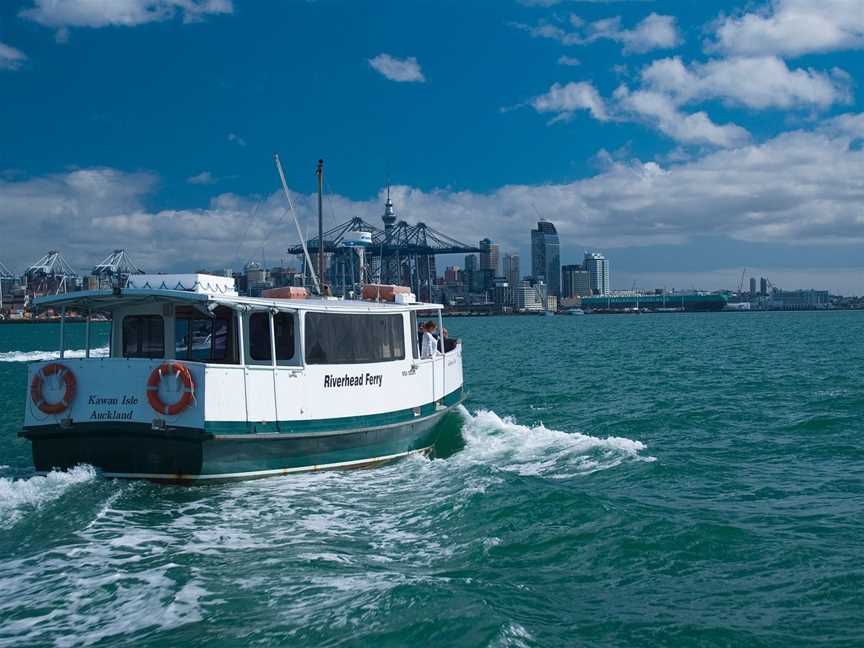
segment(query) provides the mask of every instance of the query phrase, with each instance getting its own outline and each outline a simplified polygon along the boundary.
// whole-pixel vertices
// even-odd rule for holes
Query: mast
[[[322,283],[326,283],[324,280],[324,259],[323,252],[324,248],[323,225],[323,159],[319,159],[317,166],[316,172],[318,183],[318,275]]]
[[[305,260],[304,267],[304,285],[305,283],[305,276],[307,267],[315,288],[318,294],[322,294],[321,288],[313,266],[310,257],[303,234],[300,228],[298,219],[294,210],[287,184],[278,154],[274,154],[274,161],[277,169],[284,194],[288,203],[289,209],[292,215],[303,252]]]

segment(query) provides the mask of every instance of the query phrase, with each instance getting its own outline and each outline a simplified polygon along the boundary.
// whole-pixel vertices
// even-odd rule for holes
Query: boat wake
[[[463,408],[461,412],[465,421],[462,431],[466,449],[455,455],[459,460],[493,465],[499,469],[527,476],[531,475],[557,479],[562,479],[612,468],[626,461],[655,461],[654,457],[642,454],[646,447],[641,441],[620,437],[599,438],[575,432],[570,433],[546,428],[543,424],[532,427],[516,423],[511,417],[500,418],[494,411],[480,410],[473,415]]]
[[[32,362],[59,359],[60,356],[59,351],[46,351],[42,350],[26,351],[17,351],[0,352],[0,362]],[[81,358],[85,357],[86,349],[78,349],[76,350],[67,350],[64,354],[66,358]],[[109,355],[107,346],[91,349],[91,357],[106,357]]]
[[[8,527],[14,525],[26,512],[40,507],[47,503],[57,499],[72,486],[96,479],[96,471],[90,466],[81,465],[66,471],[53,471],[44,476],[35,476],[25,479],[0,478],[0,527]]]

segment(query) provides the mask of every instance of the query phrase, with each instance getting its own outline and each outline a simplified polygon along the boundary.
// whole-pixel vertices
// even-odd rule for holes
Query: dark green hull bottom
[[[444,405],[424,407],[424,412],[411,420],[361,428],[298,433],[216,434],[197,429],[169,428],[165,430],[154,430],[148,425],[83,425],[65,429],[57,427],[28,429],[20,433],[32,441],[34,464],[37,472],[68,469],[80,464],[90,464],[107,477],[151,480],[182,483],[259,478],[305,471],[359,468],[396,460],[414,454],[428,454],[432,449],[450,412],[461,402],[461,391],[446,398]]]

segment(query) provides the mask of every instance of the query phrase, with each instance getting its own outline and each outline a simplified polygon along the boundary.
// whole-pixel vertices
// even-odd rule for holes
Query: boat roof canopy
[[[440,310],[443,305],[419,302],[405,304],[332,298],[281,299],[275,298],[259,298],[231,295],[215,295],[184,290],[126,288],[117,290],[89,290],[35,298],[32,306],[36,310],[67,308],[96,311],[110,311],[119,308],[150,303],[174,303],[196,305],[205,309],[223,306],[236,310],[263,310],[304,311],[360,313],[374,311],[389,311],[394,312]]]

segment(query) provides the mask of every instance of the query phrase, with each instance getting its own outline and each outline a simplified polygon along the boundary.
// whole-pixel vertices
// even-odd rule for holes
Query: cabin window
[[[193,317],[181,317],[175,318],[175,357],[181,360],[218,363],[233,363],[233,349],[230,343],[232,326],[230,320],[225,318]]]
[[[420,347],[422,343],[422,334],[419,329],[418,319],[416,311],[411,311],[410,317],[412,336],[412,351],[414,359],[419,359],[420,353]]]
[[[306,363],[311,364],[346,364],[369,363],[405,359],[405,349],[403,318],[401,314],[354,314],[316,313],[308,312],[305,318],[305,343]]]
[[[159,315],[124,316],[122,329],[123,337],[123,356],[129,358],[141,357],[146,358],[163,358],[165,353],[164,340],[164,319]]]
[[[254,360],[271,361],[271,356],[269,314],[265,312],[255,312],[249,318],[250,357]],[[278,312],[274,316],[274,326],[276,353],[276,360],[291,360],[294,356],[294,319],[291,313]]]

